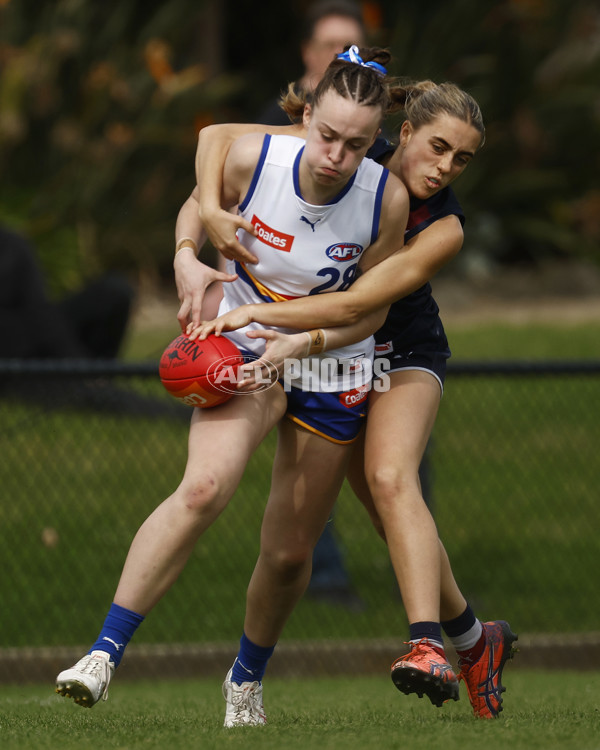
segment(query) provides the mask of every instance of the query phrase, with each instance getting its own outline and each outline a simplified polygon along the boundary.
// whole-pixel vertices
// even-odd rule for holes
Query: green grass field
[[[224,707],[219,680],[180,682],[112,683],[109,700],[88,711],[54,695],[49,687],[0,688],[0,734],[2,750],[91,750],[147,748],[186,750],[193,748],[243,748],[247,750],[367,750],[382,748],[390,750],[472,750],[483,748],[490,750],[596,750],[600,748],[599,673],[537,672],[509,668],[505,672],[505,710],[499,719],[492,721],[475,720],[462,687],[460,701],[435,709],[428,700],[399,694],[385,677],[296,681],[265,680],[265,702],[269,723],[266,727],[222,729]]]

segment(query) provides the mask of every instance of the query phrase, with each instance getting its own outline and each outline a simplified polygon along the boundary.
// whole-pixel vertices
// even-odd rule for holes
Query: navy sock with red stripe
[[[465,611],[457,617],[451,620],[442,622],[442,626],[445,632],[450,639],[458,654],[461,659],[471,664],[476,662],[482,654],[485,648],[485,634],[482,624],[476,617],[471,607],[468,604]]]

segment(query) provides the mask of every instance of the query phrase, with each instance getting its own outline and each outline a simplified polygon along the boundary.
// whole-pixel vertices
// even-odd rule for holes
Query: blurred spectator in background
[[[360,4],[351,0],[321,0],[310,6],[302,28],[300,52],[304,67],[304,71],[296,86],[305,91],[313,91],[335,54],[341,53],[347,45],[354,44],[364,47],[366,34]],[[279,105],[279,96],[267,104],[257,121],[264,124],[281,125],[289,125],[289,118]]]
[[[34,251],[27,239],[0,226],[0,340],[2,344],[1,354],[2,358],[78,358],[98,358],[111,359],[117,357],[127,328],[134,294],[127,280],[118,274],[107,274],[92,281],[84,288],[56,303],[50,300],[47,294],[43,276]]]
[[[78,291],[57,302],[48,298],[43,274],[34,250],[24,237],[0,225],[0,359],[114,360],[118,357],[129,324],[134,292],[128,280],[119,273],[107,273],[91,281]],[[2,395],[9,393],[51,408],[64,406],[84,408],[134,416],[175,418],[189,421],[191,410],[171,399],[156,399],[116,385],[109,379],[82,375],[75,365],[70,371],[68,379],[49,380],[33,373],[30,378],[2,376]]]

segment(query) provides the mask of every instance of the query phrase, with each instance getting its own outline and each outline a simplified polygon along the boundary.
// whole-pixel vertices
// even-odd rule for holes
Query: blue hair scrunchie
[[[383,76],[387,75],[387,69],[382,65],[373,61],[368,62],[364,62],[360,56],[359,49],[356,45],[352,45],[347,51],[337,55],[337,59],[341,59],[351,63],[357,64],[361,66],[373,69],[379,76]]]

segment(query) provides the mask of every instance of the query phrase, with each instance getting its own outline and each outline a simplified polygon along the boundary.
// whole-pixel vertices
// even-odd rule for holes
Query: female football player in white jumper
[[[197,330],[204,287],[214,272],[203,267],[189,252],[175,261],[181,304],[179,319],[184,328],[191,317],[190,331],[229,330],[250,321],[294,327],[340,326],[384,306],[385,322],[376,333],[377,357],[387,359],[391,388],[370,394],[366,433],[356,445],[349,477],[352,487],[368,509],[379,532],[387,541],[410,625],[411,651],[392,665],[393,682],[404,692],[426,693],[436,705],[457,694],[456,677],[443,653],[440,621],[459,653],[460,677],[465,681],[475,716],[495,718],[502,709],[502,669],[510,654],[514,636],[504,621],[480,623],[468,605],[455,582],[447,556],[420,490],[418,469],[435,420],[450,352],[428,280],[461,249],[463,212],[449,184],[460,175],[485,139],[480,110],[472,98],[454,85],[426,82],[406,86],[406,114],[397,149],[380,142],[369,152],[403,180],[412,199],[404,249],[365,274],[345,294],[327,294],[286,303],[241,308]],[[214,126],[201,133],[197,159],[202,199],[202,216],[215,245],[227,256],[252,263],[252,258],[237,242],[232,230],[251,226],[220,212],[213,178],[233,137],[254,126]],[[267,347],[265,357],[276,364],[301,352],[306,334],[285,337],[266,331]],[[182,208],[181,231],[197,222],[197,204]],[[352,328],[327,330],[328,341],[346,329],[346,340],[353,340]]]
[[[280,432],[270,494],[265,512],[255,595],[249,602],[246,634],[248,659],[256,648],[260,657],[274,646],[289,614],[309,581],[312,550],[324,527],[346,473],[350,450],[364,420],[373,340],[365,334],[354,339],[360,342],[327,353],[340,361],[340,368],[307,368],[322,349],[323,341],[305,336],[305,367],[284,390],[281,384],[206,410],[195,409],[191,421],[186,469],[179,487],[145,520],[132,542],[112,605],[96,642],[79,663],[57,675],[57,692],[89,707],[106,695],[109,680],[137,626],[176,580],[201,535],[223,511],[238,485],[251,454],[276,423]],[[245,244],[260,261],[227,286],[223,307],[228,310],[245,303],[307,295],[326,284],[331,290],[347,288],[359,264],[367,270],[400,246],[408,214],[408,194],[401,181],[383,167],[363,158],[377,136],[383,115],[394,107],[395,91],[384,74],[389,52],[365,49],[361,61],[334,60],[303,113],[307,141],[289,136],[249,135],[236,141],[229,152],[224,166],[223,195],[225,206],[239,205],[241,213],[259,229],[245,236]],[[227,725],[239,723],[238,698],[246,689],[228,679]],[[265,349],[262,338],[249,339],[242,330],[230,335],[243,348],[259,354]],[[262,721],[260,691],[254,691],[252,707]],[[302,390],[309,378],[312,390]],[[186,253],[184,241],[177,248]]]

